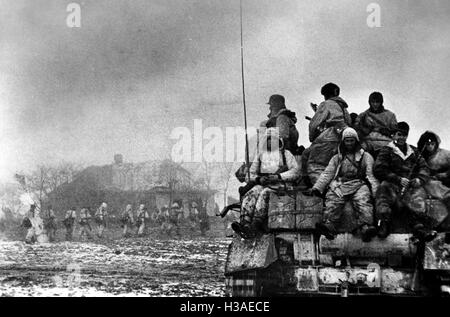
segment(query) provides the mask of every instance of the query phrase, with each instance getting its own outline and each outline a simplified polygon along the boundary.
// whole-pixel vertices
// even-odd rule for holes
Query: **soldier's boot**
[[[379,220],[377,225],[378,229],[378,233],[377,234],[380,239],[386,239],[387,237],[390,233],[390,225],[388,221],[386,220]]]
[[[420,223],[418,224],[416,224],[413,228],[413,237],[419,240],[420,241],[429,242],[433,240],[437,236],[437,232],[433,230],[429,229],[426,229],[424,225]]]
[[[320,235],[324,235],[328,240],[334,240],[336,234],[336,230],[334,226],[331,222],[325,221],[327,222],[320,222],[316,224],[316,229]]]
[[[369,242],[373,239],[372,238],[376,236],[377,232],[376,228],[374,226],[365,224],[361,227],[361,237],[363,242]]]
[[[234,222],[230,225],[234,232],[235,232],[240,236],[245,239],[249,238],[250,235],[251,237],[251,231],[250,225],[252,221],[252,219],[249,215],[241,214],[240,221],[241,222]]]
[[[246,222],[242,224],[238,222],[233,222],[231,226],[234,231],[240,236],[244,239],[250,239],[254,238],[256,234],[255,233],[256,231],[253,224]]]

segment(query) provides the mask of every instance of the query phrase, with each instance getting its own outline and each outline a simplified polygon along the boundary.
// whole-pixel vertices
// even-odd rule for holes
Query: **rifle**
[[[415,163],[409,173],[407,179],[410,180],[413,174],[415,169],[417,166],[419,162],[422,157],[424,151],[426,147],[430,142],[428,140],[426,144],[425,143],[419,154],[417,158]],[[406,191],[409,186],[409,184],[406,186],[402,187],[401,193],[401,197],[402,199],[406,192]]]
[[[235,203],[230,205],[229,205],[225,207],[224,208],[220,213],[219,216],[223,218],[225,217],[230,210],[235,209],[240,209],[241,205],[240,203]]]

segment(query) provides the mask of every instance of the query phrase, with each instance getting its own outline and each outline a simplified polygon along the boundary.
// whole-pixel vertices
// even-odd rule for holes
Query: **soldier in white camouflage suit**
[[[373,157],[361,147],[357,133],[353,128],[346,128],[342,134],[342,141],[339,147],[339,151],[332,159],[313,187],[312,192],[320,196],[328,189],[326,196],[325,222],[317,224],[317,229],[329,239],[334,239],[334,235],[338,232],[338,227],[344,211],[344,207],[347,201],[351,201],[356,215],[354,220],[361,234],[363,242],[368,242],[376,235],[377,231],[373,223],[373,212],[374,208],[372,201],[375,192],[377,191],[379,184],[372,171],[374,163]]]
[[[300,170],[297,161],[290,151],[285,150],[283,141],[280,137],[276,128],[267,129],[261,152],[256,155],[250,169],[250,178],[247,182],[254,182],[256,185],[245,194],[241,206],[241,215],[240,222],[234,222],[231,228],[243,238],[251,238],[255,237],[257,233],[266,231],[268,208],[270,193],[277,189],[287,188],[292,187],[292,182],[296,181],[300,176]]]
[[[145,204],[141,204],[139,207],[139,208],[136,213],[136,224],[138,228],[137,229],[137,234],[138,236],[142,236],[145,235],[146,223],[148,222],[149,216],[147,209],[145,206]]]
[[[102,238],[106,227],[106,218],[108,214],[107,209],[107,205],[104,201],[96,211],[95,215],[95,219],[97,224],[97,236],[100,238]]]
[[[122,213],[121,218],[121,225],[123,229],[123,237],[128,237],[129,235],[129,230],[134,224],[134,217],[131,204],[128,204],[125,209]]]
[[[91,217],[88,206],[80,210],[80,217],[79,222],[80,226],[80,230],[79,234],[80,240],[83,239],[84,236],[88,238],[88,239],[92,239],[92,231],[90,223]]]

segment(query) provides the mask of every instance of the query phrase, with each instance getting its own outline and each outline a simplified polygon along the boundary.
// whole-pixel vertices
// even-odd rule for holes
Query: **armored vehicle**
[[[243,239],[235,235],[229,247],[225,269],[227,296],[344,296],[374,295],[397,296],[444,296],[450,293],[450,233],[443,229],[432,242],[417,241],[409,231],[401,214],[394,219],[393,232],[385,239],[374,238],[371,242],[364,243],[357,234],[353,234],[354,225],[351,220],[352,207],[349,202],[345,208],[345,215],[342,220],[342,230],[333,241],[315,233],[315,224],[322,219],[324,210],[322,198],[308,196],[299,191],[283,193],[273,193],[270,198],[268,220],[269,233],[260,234],[254,239]],[[433,204],[439,204],[437,200],[427,199],[427,210],[434,210]]]

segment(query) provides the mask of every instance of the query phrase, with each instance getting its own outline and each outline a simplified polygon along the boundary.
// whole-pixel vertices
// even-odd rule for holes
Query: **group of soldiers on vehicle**
[[[407,144],[410,126],[405,122],[397,122],[395,114],[384,108],[383,94],[374,91],[369,97],[369,109],[358,115],[348,113],[348,105],[340,96],[340,89],[336,84],[328,83],[321,90],[324,100],[320,105],[310,104],[315,113],[309,123],[309,138],[312,144],[307,149],[297,145],[299,134],[295,126],[297,120],[294,113],[286,108],[284,96],[272,95],[268,103],[270,107],[269,120],[261,122],[265,132],[258,142],[259,147],[248,168],[240,168],[235,176],[248,184],[241,188],[241,220],[232,224],[232,229],[244,238],[252,238],[261,233],[268,232],[267,223],[270,192],[300,188],[305,192],[325,199],[324,220],[316,225],[317,232],[332,240],[338,232],[345,204],[350,201],[354,210],[353,219],[357,225],[356,231],[366,243],[377,235],[382,240],[391,233],[393,215],[404,213],[410,229],[416,238],[426,241],[433,240],[446,215],[435,220],[423,210],[427,198],[439,199],[449,211],[450,204],[450,152],[439,147],[440,139],[435,133],[428,131],[421,136],[417,147]]]
[[[136,228],[135,235],[141,237],[146,235],[146,231],[148,227],[159,227],[161,232],[171,236],[175,233],[179,238],[181,235],[180,230],[180,226],[184,218],[183,210],[178,202],[174,202],[169,209],[167,205],[158,210],[149,213],[145,204],[140,204],[137,210],[134,212],[131,204],[126,205],[125,209],[121,212],[119,220],[123,229],[122,233],[123,237],[130,237],[133,227]],[[84,207],[80,209],[78,217],[75,206],[67,210],[62,221],[65,228],[65,240],[69,241],[73,240],[73,236],[78,218],[79,236],[80,240],[85,239],[93,239],[91,223],[94,219],[97,237],[101,239],[107,226],[107,219],[109,218],[107,205],[104,201],[91,216],[90,207]],[[57,227],[57,219],[54,211],[51,205],[44,211],[37,213],[35,204],[32,204],[28,213],[21,224],[27,229],[26,243],[33,243],[36,239],[36,227],[40,224],[36,221],[42,222],[41,227],[45,230],[50,242],[55,241]],[[195,231],[198,226],[203,237],[209,229],[209,219],[206,209],[206,205],[199,209],[197,202],[192,202],[189,211],[187,221],[191,232]]]

